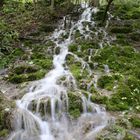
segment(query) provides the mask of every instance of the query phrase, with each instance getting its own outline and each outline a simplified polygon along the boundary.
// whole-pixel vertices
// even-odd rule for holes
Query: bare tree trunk
[[[104,23],[107,17],[107,13],[109,10],[110,6],[113,1],[114,0],[107,0],[108,3],[107,4],[104,15],[103,19],[103,23]]]

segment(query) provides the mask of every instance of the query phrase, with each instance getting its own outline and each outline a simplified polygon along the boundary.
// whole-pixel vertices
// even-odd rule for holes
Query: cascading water
[[[90,36],[91,32],[87,24],[86,29],[83,24],[85,22],[90,23],[93,27],[95,22],[91,20],[91,14],[97,11],[97,8],[88,7],[88,5],[84,6],[82,3],[82,8],[84,8],[84,12],[82,14],[80,19],[76,23],[72,21],[72,26],[69,31],[64,29],[63,20],[62,22],[49,39],[55,43],[56,47],[60,47],[60,52],[58,55],[54,55],[53,61],[54,69],[49,72],[44,79],[40,80],[37,84],[33,85],[33,86],[28,93],[24,95],[22,99],[17,101],[17,111],[15,117],[15,130],[10,136],[9,140],[69,140],[91,140],[95,139],[96,134],[106,126],[108,122],[108,116],[103,108],[98,105],[91,102],[90,99],[90,93],[88,98],[81,94],[80,89],[77,88],[75,79],[70,71],[64,67],[66,56],[70,54],[74,55],[78,60],[78,57],[72,53],[68,52],[68,46],[74,42],[74,37],[76,30],[80,30],[79,31],[85,39]],[[69,119],[68,111],[69,105],[68,93],[67,92],[71,86],[75,90],[79,97],[82,101],[83,107],[83,113],[78,119],[74,120]],[[65,75],[67,83],[67,87],[63,84],[58,83],[59,79]],[[93,73],[88,66],[88,64],[81,59],[79,59],[84,67],[87,67],[90,74]],[[68,38],[61,41],[61,36],[67,34],[69,34]],[[91,108],[89,113],[88,109],[89,106]]]

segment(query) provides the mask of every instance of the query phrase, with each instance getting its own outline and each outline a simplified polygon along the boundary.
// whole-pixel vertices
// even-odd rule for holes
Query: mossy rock
[[[14,102],[11,101],[4,96],[3,93],[0,92],[0,138],[5,137],[10,133],[8,132],[12,130],[12,121],[13,111],[15,107],[15,106]]]
[[[39,71],[34,73],[29,74],[27,78],[27,81],[31,81],[38,80],[44,77],[46,73],[46,71],[42,70]]]
[[[76,118],[80,116],[83,110],[81,97],[78,95],[77,96],[75,91],[74,93],[72,92],[70,93],[68,93],[69,103],[69,113],[72,118]]]
[[[31,56],[31,59],[45,59],[46,57],[42,51],[41,53],[38,49],[38,52],[34,52]]]
[[[42,24],[40,28],[40,31],[43,31],[48,33],[49,32],[53,32],[57,26],[55,25],[53,25],[49,24],[51,25],[47,24]]]
[[[138,128],[140,128],[140,117],[134,116],[128,120],[132,123],[133,127]]]
[[[99,140],[119,140],[117,139],[123,140],[123,138],[124,138],[126,134],[126,130],[123,128],[119,126],[114,124],[110,124],[109,126],[103,129],[101,133],[99,133],[96,139]]]
[[[111,33],[128,33],[132,32],[132,28],[130,27],[121,27],[115,26],[117,27],[112,27],[111,29]]]
[[[75,44],[73,44],[69,46],[69,51],[72,52],[76,52],[78,50],[78,46]]]
[[[131,34],[130,33],[130,38],[134,41],[140,41],[140,33],[139,32],[135,32]]]
[[[43,59],[35,59],[33,60],[34,64],[35,64],[40,67],[46,70],[48,70],[52,69],[53,64],[51,59],[50,58],[47,58]]]
[[[91,101],[98,104],[106,104],[108,101],[109,100],[107,96],[102,96],[97,94],[93,94],[91,97]]]
[[[42,70],[32,73],[26,74],[19,74],[21,75],[14,74],[10,76],[9,77],[9,81],[12,83],[17,84],[25,82],[30,81],[38,80],[44,77],[46,73],[46,71]]]
[[[107,90],[112,90],[112,89],[114,85],[115,79],[111,76],[104,75],[106,76],[102,76],[99,78],[97,83],[100,88],[109,89]]]
[[[9,76],[9,81],[12,83],[16,84],[24,82],[26,82],[27,76],[28,75],[24,74],[19,75],[15,74],[11,76]]]
[[[88,74],[89,75],[87,70],[85,68],[82,72],[81,63],[79,62],[75,62],[75,63],[70,65],[70,69],[73,75],[79,83],[81,79],[88,78]]]
[[[140,23],[139,25],[140,21],[140,18],[139,20],[135,20],[134,24],[133,22],[132,25],[133,29],[137,31],[138,30],[140,30]]]
[[[16,67],[12,69],[12,73],[17,74],[21,74],[30,73],[37,72],[38,71],[38,67],[37,66],[25,65],[18,65],[20,66],[16,66]]]

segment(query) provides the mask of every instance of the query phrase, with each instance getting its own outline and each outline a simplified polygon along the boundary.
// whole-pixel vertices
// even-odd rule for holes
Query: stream
[[[58,27],[49,38],[54,43],[56,47],[60,48],[60,53],[53,56],[53,63],[54,69],[47,73],[45,77],[37,82],[37,84],[33,84],[28,93],[25,94],[21,99],[16,101],[17,106],[17,110],[15,115],[14,130],[10,136],[8,140],[94,140],[97,134],[105,127],[106,127],[110,118],[106,112],[104,108],[90,101],[90,92],[88,98],[81,93],[76,84],[76,80],[70,71],[66,66],[66,56],[69,54],[74,55],[75,58],[79,59],[83,65],[83,67],[87,67],[89,74],[93,73],[88,66],[88,64],[82,60],[81,60],[74,54],[68,51],[68,46],[75,41],[74,36],[77,30],[79,31],[82,36],[86,39],[91,36],[92,32],[87,25],[86,29],[83,23],[87,23],[93,27],[95,23],[92,19],[92,14],[97,12],[97,8],[90,7],[88,4],[80,4],[83,11],[78,21],[72,21],[70,29],[64,29],[64,23],[65,17],[60,23]],[[76,91],[77,95],[82,100],[83,112],[79,118],[75,119],[70,119],[68,111],[69,105],[69,100],[68,95],[69,87]],[[58,82],[61,77],[66,77],[67,85],[61,84]],[[109,73],[109,68],[105,65],[105,70]],[[60,39],[65,35],[69,36],[65,39]],[[89,106],[91,108],[90,111],[88,110]]]

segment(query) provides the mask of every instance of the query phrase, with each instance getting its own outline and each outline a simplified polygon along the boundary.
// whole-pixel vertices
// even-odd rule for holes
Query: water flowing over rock
[[[65,60],[68,54],[74,55],[74,57],[78,59],[78,57],[72,53],[68,52],[68,46],[74,42],[75,35],[77,30],[78,30],[82,37],[82,38],[86,39],[90,38],[93,31],[90,32],[89,25],[94,27],[95,23],[92,19],[92,14],[97,12],[97,8],[89,7],[88,4],[82,4],[83,12],[80,18],[77,22],[71,20],[71,26],[69,30],[64,28],[65,24],[64,20],[60,21],[60,25],[58,27],[54,32],[49,38],[54,43],[56,48],[60,48],[59,53],[53,56],[53,64],[54,68],[47,74],[45,78],[39,81],[31,87],[29,92],[22,97],[22,99],[17,101],[17,111],[15,115],[15,130],[8,139],[11,140],[70,140],[91,140],[95,139],[97,133],[101,130],[107,125],[109,118],[104,108],[99,106],[100,105],[95,104],[90,101],[90,95],[89,93],[88,98],[84,96],[80,90],[76,85],[76,82],[73,75],[67,67]],[[78,103],[80,109],[80,102],[82,103],[81,115],[76,119],[72,119],[69,114],[69,105],[70,99],[68,95],[68,90],[73,90],[77,97],[80,99]],[[82,60],[80,60],[82,64],[83,68],[87,67],[89,73],[92,73],[87,63]],[[65,83],[58,82],[58,81],[65,76]],[[109,68],[105,65],[105,71],[109,73]],[[92,55],[92,50],[90,50],[90,54]],[[65,38],[62,36],[67,36],[69,37]],[[87,24],[85,29],[85,23]]]

